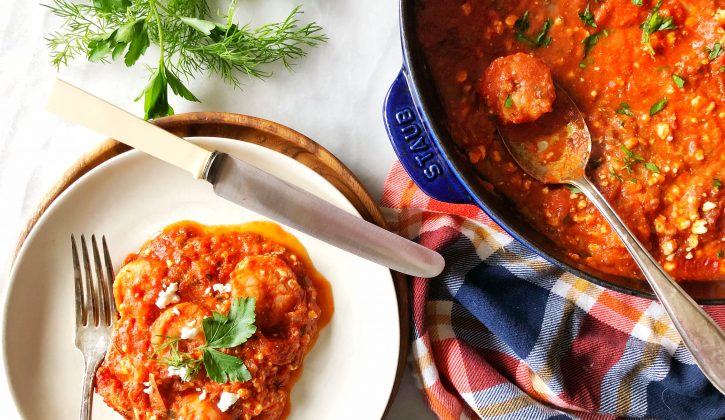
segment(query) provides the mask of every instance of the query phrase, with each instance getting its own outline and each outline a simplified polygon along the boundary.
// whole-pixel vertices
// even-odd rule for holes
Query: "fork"
[[[95,272],[95,282],[91,269],[91,264],[85,238],[81,235],[81,250],[83,262],[83,271],[82,273],[75,237],[71,234],[71,240],[75,282],[76,346],[83,354],[85,366],[81,404],[80,419],[87,420],[91,418],[94,379],[95,373],[106,353],[110,343],[113,322],[117,315],[112,289],[112,284],[114,277],[112,265],[105,236],[102,237],[103,258],[105,263],[105,271],[101,261],[95,235],[91,235],[91,241]]]

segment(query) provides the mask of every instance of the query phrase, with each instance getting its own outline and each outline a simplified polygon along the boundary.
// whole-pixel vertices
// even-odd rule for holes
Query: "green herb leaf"
[[[200,102],[200,100],[179,80],[177,76],[167,69],[166,72],[167,83],[171,88],[175,95],[182,97],[187,100],[195,102]]]
[[[251,379],[251,374],[248,370],[242,359],[211,348],[203,348],[203,362],[208,377],[218,383],[225,383],[229,381],[247,381]]]
[[[90,42],[88,48],[87,59],[91,62],[99,62],[103,60],[112,50],[114,48],[113,41],[108,39],[106,40],[98,40]]]
[[[709,61],[713,61],[723,54],[724,52],[722,45],[720,42],[716,42],[713,46],[712,48],[705,48],[705,52],[707,52]]]
[[[668,101],[667,97],[664,97],[664,98],[658,101],[650,107],[649,114],[651,116],[655,115],[664,109],[668,103]]]
[[[159,67],[152,74],[148,84],[142,93],[144,100],[145,119],[150,119],[173,114],[173,110],[168,104],[167,83],[165,75],[165,68]],[[141,97],[139,96],[137,100]]]
[[[725,66],[721,66],[719,69],[720,74],[721,73],[725,73]]]
[[[645,49],[649,52],[652,57],[654,57],[655,53],[651,45],[650,36],[654,33],[659,31],[672,30],[677,28],[673,21],[673,17],[669,16],[665,17],[658,12],[664,0],[658,0],[657,4],[650,11],[645,21],[641,24],[642,32],[641,43],[645,45]]]
[[[513,101],[511,96],[509,95],[506,99],[504,103],[504,107],[507,108],[511,108],[513,105]]]
[[[126,49],[128,45],[124,43],[117,43],[113,49],[112,52],[112,59],[115,60],[121,56]]]
[[[125,65],[129,67],[136,63],[137,60],[143,55],[150,44],[146,22],[143,21],[139,30],[132,39],[127,52],[124,58]]]
[[[110,12],[124,8],[130,6],[131,2],[130,0],[93,0],[93,5],[98,9],[105,12]]]
[[[206,20],[186,17],[181,17],[180,20],[191,27],[208,36],[217,26],[215,23]]]
[[[566,184],[565,187],[566,188],[570,191],[575,194],[581,193],[582,192],[581,189],[575,186]]]
[[[721,258],[725,257],[725,251],[724,253],[723,249],[719,249],[717,253],[717,257],[720,259],[723,259]]]
[[[139,19],[127,23],[119,27],[115,32],[114,39],[118,42],[128,43],[132,41],[136,35],[144,26],[145,20]]]
[[[579,13],[580,18],[584,24],[593,27],[597,27],[595,19],[593,15],[590,10],[590,3],[588,0],[585,10]]]
[[[587,57],[592,48],[598,43],[601,38],[608,36],[608,32],[606,29],[599,32],[590,35],[585,38],[582,42],[584,46],[584,57]]]
[[[683,88],[683,87],[685,83],[685,79],[676,74],[673,74],[672,77],[675,83],[679,88]]]
[[[203,331],[206,338],[208,347],[219,347],[226,348],[238,346],[244,342],[256,332],[255,321],[255,298],[240,298],[233,301],[229,312],[226,316],[214,311],[213,316],[204,319],[202,322]]]
[[[632,0],[632,4],[638,6],[642,6],[643,2],[643,0]]]
[[[615,178],[621,182],[623,182],[624,181],[622,177],[615,172],[614,169],[611,169],[610,172],[611,175]]]
[[[634,113],[631,111],[629,103],[623,102],[619,104],[621,105],[620,106],[616,111],[616,113],[632,117],[634,116]]]
[[[521,17],[516,20],[513,27],[517,34],[523,34],[528,31],[530,26],[529,17],[529,12],[530,11],[526,10]]]
[[[533,39],[526,35],[526,33],[530,27],[529,14],[527,9],[520,18],[515,21],[514,26],[516,37],[519,41],[526,43],[535,48],[543,46],[548,47],[551,43],[553,39],[547,35],[553,23],[552,19],[546,19],[543,24],[542,28],[539,32]]]
[[[661,172],[657,166],[654,163],[648,162],[645,164],[645,168],[657,174],[661,174]]]
[[[721,185],[722,187],[722,182],[718,179],[717,178],[713,178],[713,187],[716,189],[720,189]]]
[[[625,146],[624,145],[620,145],[620,149],[624,152],[626,157],[635,161],[643,161],[644,159],[642,156],[632,151]]]

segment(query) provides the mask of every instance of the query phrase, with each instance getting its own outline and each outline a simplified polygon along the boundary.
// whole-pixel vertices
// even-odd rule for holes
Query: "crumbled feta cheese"
[[[174,282],[165,287],[167,288],[159,293],[155,305],[161,309],[162,309],[169,305],[167,304],[179,302],[180,298],[176,293],[178,290],[178,283]]]
[[[227,283],[228,284],[221,284],[217,283],[212,286],[212,289],[216,292],[223,293],[227,293],[231,292],[231,284]]]
[[[175,315],[179,316],[180,314],[180,313],[177,307],[176,306],[172,308],[172,313]]]
[[[188,339],[196,337],[198,333],[198,329],[194,327],[182,327],[180,331],[180,338],[183,339]]]
[[[706,220],[702,219],[693,222],[691,231],[695,234],[703,234],[707,233],[708,229],[706,226],[707,222]]]
[[[238,394],[223,391],[217,404],[217,406],[221,412],[226,412],[239,398]]]
[[[199,394],[198,399],[201,401],[205,400],[207,396],[207,392],[205,389]]]
[[[209,295],[211,290],[211,289],[212,288],[208,287],[204,290],[204,294],[207,295]]]
[[[717,206],[715,203],[708,201],[702,205],[702,211],[705,212],[716,208]]]
[[[145,393],[150,395],[152,391],[152,387],[151,387],[149,382],[143,382],[143,384],[145,387],[143,391]]]
[[[168,369],[168,374],[171,376],[175,376],[173,375],[179,376],[182,380],[182,381],[186,382],[190,379],[188,370],[186,366],[179,367],[169,366]]]

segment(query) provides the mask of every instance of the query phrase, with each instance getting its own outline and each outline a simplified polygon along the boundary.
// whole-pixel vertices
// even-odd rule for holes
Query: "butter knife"
[[[48,110],[68,120],[110,137],[168,163],[190,172],[197,179],[205,180],[212,184],[217,195],[287,226],[299,230],[339,248],[399,272],[419,277],[434,277],[442,272],[445,262],[440,254],[350,214],[306,191],[259,169],[252,165],[221,152],[208,150],[184,140],[66,82],[57,79],[46,106]]]

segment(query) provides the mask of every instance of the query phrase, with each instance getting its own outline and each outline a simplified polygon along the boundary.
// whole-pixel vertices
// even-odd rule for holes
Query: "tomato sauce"
[[[514,163],[496,133],[495,122],[476,88],[489,64],[497,58],[522,51],[541,60],[550,68],[553,80],[571,96],[584,115],[593,139],[588,175],[644,245],[674,278],[705,281],[725,278],[725,221],[723,217],[725,170],[725,53],[725,4],[722,0],[658,1],[644,0],[639,7],[630,0],[585,1],[541,0],[506,1],[488,0],[426,0],[417,2],[417,33],[446,113],[449,131],[487,186],[509,199],[518,211],[573,258],[602,271],[630,277],[642,277],[614,232],[583,195],[559,185],[546,185],[533,180]]]
[[[257,222],[234,226],[206,226],[186,221],[168,226],[142,246],[138,252],[128,256],[114,282],[114,295],[119,314],[115,324],[110,348],[96,376],[96,390],[111,407],[127,418],[277,419],[288,415],[291,388],[301,372],[304,356],[312,347],[321,329],[330,321],[334,309],[330,285],[315,269],[302,245],[292,236],[273,223]],[[234,298],[256,298],[256,332],[242,345],[221,351],[241,359],[251,375],[251,380],[218,383],[210,379],[201,363],[196,373],[186,376],[170,369],[168,360],[175,356],[168,344],[172,338],[178,338],[175,351],[186,357],[201,360],[202,354],[198,348],[206,343],[201,321],[214,311],[227,315]],[[233,394],[235,401],[223,411],[219,406],[223,393]]]

